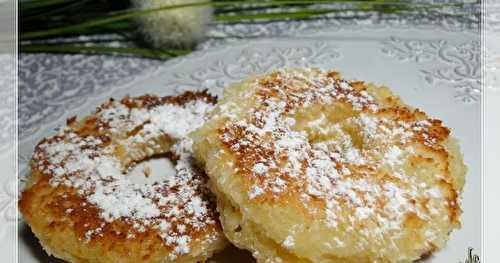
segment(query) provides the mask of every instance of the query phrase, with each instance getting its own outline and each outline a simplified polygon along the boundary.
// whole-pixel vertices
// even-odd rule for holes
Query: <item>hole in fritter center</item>
[[[138,163],[129,171],[127,175],[131,181],[137,184],[150,185],[164,180],[169,177],[174,176],[176,172],[175,167],[175,160],[171,154],[161,154],[159,155],[155,155]]]

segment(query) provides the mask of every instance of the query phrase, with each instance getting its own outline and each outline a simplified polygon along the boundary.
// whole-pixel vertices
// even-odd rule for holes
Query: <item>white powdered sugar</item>
[[[268,169],[268,167],[263,163],[258,163],[254,165],[252,170],[255,174],[262,175],[266,173]]]
[[[263,194],[264,192],[264,191],[261,187],[254,185],[250,191],[248,195],[250,199],[252,199],[258,196]]]
[[[221,140],[228,145],[230,149],[246,160],[257,160],[250,166],[250,171],[256,179],[249,189],[248,194],[249,199],[255,199],[268,193],[278,196],[286,192],[291,182],[303,187],[298,195],[306,205],[311,199],[320,199],[325,201],[324,220],[329,227],[336,228],[339,224],[338,214],[343,214],[346,209],[350,214],[347,230],[355,231],[353,226],[371,221],[378,228],[372,232],[364,231],[361,235],[378,235],[384,231],[401,228],[408,213],[415,213],[421,220],[426,220],[430,217],[416,201],[421,194],[414,177],[405,175],[404,165],[415,152],[409,143],[420,139],[420,135],[431,145],[437,141],[430,136],[426,136],[432,123],[427,120],[395,120],[389,116],[379,112],[379,106],[368,91],[355,89],[354,82],[326,77],[324,73],[312,76],[306,76],[299,71],[293,72],[277,71],[272,80],[256,82],[256,106],[251,111],[251,115],[247,120],[235,119],[234,107],[223,108],[222,115],[230,120],[226,126],[228,131],[242,130],[235,134],[228,132],[221,134]],[[354,113],[342,119],[333,121],[324,112],[318,114],[316,119],[307,120],[307,126],[297,129],[297,123],[292,117],[298,112],[316,104],[347,103]],[[427,196],[439,197],[439,189],[428,189]],[[284,247],[293,246],[293,239],[286,238],[283,242]],[[383,181],[376,176],[385,175]],[[344,245],[339,239],[338,246]]]
[[[203,101],[196,100],[180,106],[173,104],[166,104],[155,107],[151,109],[137,108],[129,109],[121,103],[116,103],[111,107],[105,109],[98,113],[103,120],[108,123],[112,131],[131,131],[139,125],[144,124],[140,134],[131,138],[141,142],[150,138],[158,136],[158,134],[167,134],[174,138],[179,138],[186,137],[187,134],[200,126],[204,123],[205,113],[214,106]]]
[[[384,156],[385,162],[387,163],[392,167],[398,164],[402,163],[402,159],[400,157],[402,154],[403,153],[399,147],[395,146],[391,146]]]
[[[284,240],[282,244],[283,244],[284,247],[289,248],[293,248],[295,245],[295,241],[293,237],[294,236],[288,235],[290,236],[287,236],[285,240]]]
[[[129,108],[118,101],[97,112],[99,120],[110,128],[101,136],[81,136],[70,128],[40,144],[33,158],[36,168],[43,173],[51,176],[50,183],[55,187],[62,185],[73,188],[90,204],[99,208],[101,218],[108,223],[118,220],[134,222],[133,227],[137,232],[144,232],[146,227],[156,229],[166,244],[172,248],[171,259],[190,252],[191,237],[186,231],[187,224],[194,231],[200,231],[208,225],[215,224],[215,219],[210,216],[209,202],[203,195],[206,191],[203,180],[193,166],[191,149],[192,141],[187,137],[188,133],[204,124],[206,114],[213,106],[199,99],[182,105],[170,104],[162,104],[149,109],[139,108]],[[129,148],[133,147],[150,155],[156,152],[148,148],[157,146],[148,144],[147,140],[162,138],[163,134],[176,141],[171,149],[165,149],[161,152],[172,152],[176,157],[176,175],[160,182],[149,185],[137,184],[131,181],[125,174],[128,164],[114,155],[117,147]],[[88,229],[85,235],[87,240],[100,233],[101,229]],[[104,136],[108,142],[110,137],[117,138],[110,143],[104,143]],[[133,136],[127,137],[129,133],[139,129]],[[134,238],[134,233],[130,232],[127,237]]]
[[[204,123],[205,113],[213,106],[202,101],[196,101],[187,104],[182,107],[169,104],[160,106],[149,111],[149,119],[151,123],[144,126],[144,130],[154,134],[160,132],[167,134],[175,138],[180,138],[185,137],[189,132],[193,131]]]

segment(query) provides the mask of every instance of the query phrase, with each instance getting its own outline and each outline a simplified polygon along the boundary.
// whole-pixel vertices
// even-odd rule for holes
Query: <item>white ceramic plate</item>
[[[57,121],[38,128],[38,132],[20,142],[21,167],[26,172],[26,163],[37,141],[50,134],[55,126],[63,124],[66,117],[87,114],[108,97],[112,96],[118,98],[127,94],[136,95],[147,93],[166,95],[179,93],[185,90],[206,89],[218,94],[230,83],[241,79],[252,73],[263,72],[276,68],[298,66],[311,66],[339,70],[344,76],[390,86],[404,101],[425,111],[431,116],[442,119],[460,141],[468,171],[463,199],[462,229],[453,232],[447,246],[425,262],[464,262],[469,246],[478,254],[481,248],[481,189],[480,166],[481,162],[480,73],[480,44],[478,36],[471,33],[456,33],[437,30],[369,28],[361,30],[343,30],[313,34],[300,38],[272,39],[239,42],[206,51],[196,52],[183,58],[169,61],[158,69],[123,86],[109,88],[107,92],[89,96],[86,103],[76,109],[66,108]],[[24,224],[20,221],[19,262],[27,263],[38,262],[57,262],[46,256]],[[253,262],[247,254],[231,249],[216,262]]]

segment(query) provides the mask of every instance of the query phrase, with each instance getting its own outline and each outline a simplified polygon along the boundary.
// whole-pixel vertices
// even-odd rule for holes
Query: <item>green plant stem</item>
[[[107,34],[118,34],[123,33],[128,31],[133,32],[137,28],[136,24],[131,21],[117,21],[117,22],[91,28],[84,28],[76,30],[61,36],[55,36],[51,38],[46,39],[63,38],[68,38],[82,36],[102,35]],[[30,42],[39,40],[43,39],[26,39],[21,41],[21,43],[26,42]]]
[[[89,46],[66,45],[45,45],[32,44],[28,45],[20,45],[20,52],[33,53],[76,53],[99,54],[125,54],[151,58],[156,58],[160,59],[163,58],[180,56],[188,54],[193,51],[180,49],[174,50],[154,50],[142,48],[122,47],[115,47],[95,46],[87,47]]]
[[[24,18],[23,18],[22,22],[25,23],[32,20],[45,17],[59,13],[67,11],[71,11],[73,8],[82,6],[91,1],[93,0],[82,0],[77,2],[72,3],[69,5],[58,8],[53,9],[46,12],[44,12],[34,15]]]
[[[34,1],[20,2],[19,5],[19,9],[20,11],[24,11],[30,9],[40,8],[47,7],[54,5],[59,5],[59,4],[75,2],[75,0],[32,0]]]
[[[22,40],[66,34],[74,31],[103,25],[118,21],[148,14],[155,12],[170,10],[178,8],[197,7],[210,5],[217,6],[227,6],[241,4],[278,5],[288,5],[311,4],[322,4],[344,2],[370,4],[368,3],[379,4],[389,4],[386,2],[349,1],[341,0],[303,1],[299,0],[295,1],[267,1],[265,2],[253,0],[247,1],[224,1],[212,2],[210,1],[195,3],[176,5],[165,6],[157,8],[141,10],[129,10],[125,13],[104,18],[100,18],[74,25],[66,26],[44,30],[38,31],[21,33],[19,39]],[[452,5],[456,6],[456,4],[437,4],[440,6],[448,6]],[[409,4],[405,2],[394,2],[395,4]]]
[[[236,22],[246,20],[264,20],[268,21],[284,19],[301,19],[310,18],[315,16],[327,14],[331,13],[354,12],[362,12],[375,11],[387,13],[392,13],[400,11],[408,11],[409,9],[402,6],[380,6],[375,9],[368,5],[363,5],[354,8],[336,9],[302,9],[298,11],[288,12],[263,13],[259,14],[245,14],[223,15],[224,14],[215,15],[215,20],[219,22]],[[433,9],[428,7],[427,7],[412,7],[412,11]],[[463,15],[457,15],[454,17],[459,17]],[[445,16],[447,14],[442,14]]]
[[[354,8],[352,9],[344,9],[340,10],[332,9],[317,10],[309,9],[293,12],[278,12],[274,13],[254,14],[247,14],[225,15],[216,15],[215,20],[219,22],[236,22],[244,20],[266,20],[273,21],[271,20],[290,19],[303,19],[325,14],[337,12],[354,11],[366,11],[370,9],[364,8]]]

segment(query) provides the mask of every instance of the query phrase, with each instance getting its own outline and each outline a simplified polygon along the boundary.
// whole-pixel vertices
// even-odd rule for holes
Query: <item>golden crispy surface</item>
[[[450,132],[439,120],[429,118],[425,113],[407,106],[387,88],[342,79],[338,73],[309,70],[292,69],[279,71],[249,79],[230,88],[212,113],[212,118],[193,134],[195,156],[204,163],[213,190],[218,198],[218,206],[224,231],[230,240],[238,246],[252,251],[259,262],[410,262],[428,255],[444,246],[450,232],[459,227],[459,196],[464,183],[465,168],[457,142],[449,136]]]
[[[149,95],[117,101],[111,100],[99,107],[95,113],[78,122],[75,118],[68,120],[68,128],[57,135],[42,140],[36,148],[32,161],[32,175],[19,203],[20,209],[25,219],[48,253],[70,262],[201,262],[226,245],[217,217],[214,201],[206,186],[205,173],[191,165],[189,149],[182,146],[184,139],[182,133],[200,125],[206,111],[215,100],[205,93],[188,93],[175,97],[160,97]],[[169,154],[176,163],[177,175],[149,186],[136,185],[126,178],[125,172],[137,162],[156,154]],[[179,113],[185,120],[170,124],[171,120],[162,123],[173,111]]]

